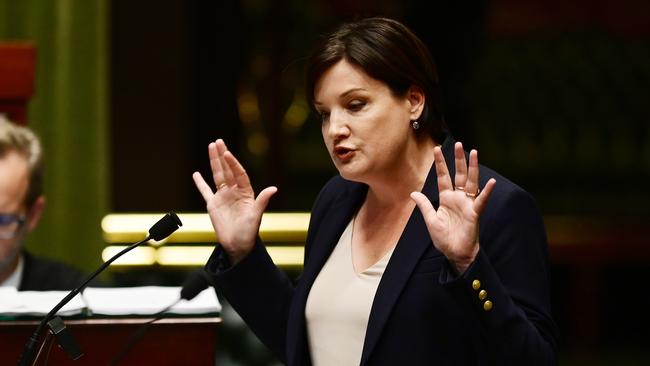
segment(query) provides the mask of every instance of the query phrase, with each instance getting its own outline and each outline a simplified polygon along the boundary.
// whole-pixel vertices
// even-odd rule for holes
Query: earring
[[[414,130],[418,130],[420,127],[420,125],[418,121],[417,120],[412,122],[412,127]]]

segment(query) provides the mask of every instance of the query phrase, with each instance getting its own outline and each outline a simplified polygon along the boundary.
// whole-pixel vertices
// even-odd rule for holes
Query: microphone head
[[[210,282],[208,278],[208,275],[203,268],[191,272],[185,280],[183,284],[181,289],[180,294],[181,299],[191,300],[210,285]]]
[[[159,241],[169,236],[181,226],[182,226],[182,222],[175,213],[169,212],[149,229],[149,234],[150,238],[156,241]]]

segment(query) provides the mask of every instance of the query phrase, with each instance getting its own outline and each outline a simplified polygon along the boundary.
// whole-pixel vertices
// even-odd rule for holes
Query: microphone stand
[[[47,323],[60,342],[64,346],[64,350],[68,353],[70,357],[76,360],[83,355],[81,350],[66,329],[60,318],[54,316],[61,308],[86,287],[88,283],[92,280],[119,257],[151,239],[159,241],[170,235],[183,224],[174,212],[170,212],[152,226],[146,238],[129,246],[118,253],[105,262],[86,279],[84,283],[73,290],[67,295],[42,319],[37,328],[26,343],[18,363],[19,366],[30,366],[33,361],[35,348],[38,343],[41,332]]]
[[[180,292],[180,297],[167,307],[152,315],[153,319],[152,319],[141,325],[139,329],[131,335],[117,354],[116,354],[108,365],[111,366],[118,365],[121,360],[128,354],[135,345],[144,335],[150,326],[155,322],[163,318],[166,312],[170,310],[182,300],[189,301],[193,299],[202,291],[210,286],[210,283],[203,269],[193,271],[184,282]]]
[[[179,298],[167,307],[152,315],[152,319],[144,323],[129,337],[124,345],[108,364],[110,366],[118,365],[121,361],[131,350],[139,340],[143,337],[145,333],[153,323],[163,318],[166,312],[170,310],[174,306],[180,302],[183,298]]]

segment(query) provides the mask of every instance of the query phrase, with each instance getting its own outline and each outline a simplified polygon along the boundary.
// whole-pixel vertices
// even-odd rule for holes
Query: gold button
[[[482,290],[480,291],[478,296],[480,300],[485,300],[487,296],[487,292],[486,290]]]
[[[479,290],[481,286],[481,282],[479,280],[475,279],[476,280],[473,280],[472,284],[472,288],[475,290]]]
[[[485,311],[490,311],[493,307],[493,303],[489,300],[488,300],[484,302],[483,307]]]

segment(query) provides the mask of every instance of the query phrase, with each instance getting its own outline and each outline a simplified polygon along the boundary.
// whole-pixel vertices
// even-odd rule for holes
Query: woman
[[[310,101],[322,119],[323,140],[340,175],[331,179],[322,190],[313,207],[305,249],[304,273],[294,286],[272,262],[257,235],[262,214],[276,187],[265,188],[255,199],[248,176],[221,139],[208,147],[216,193],[197,172],[192,176],[204,199],[220,243],[205,266],[230,302],[261,340],[289,365],[419,365],[423,364],[484,365],[547,365],[556,363],[556,328],[550,316],[546,260],[546,239],[542,221],[529,194],[488,168],[479,165],[475,149],[468,154],[446,131],[438,103],[435,67],[423,43],[401,23],[383,18],[371,18],[342,25],[316,48],[308,64],[307,91]]]

